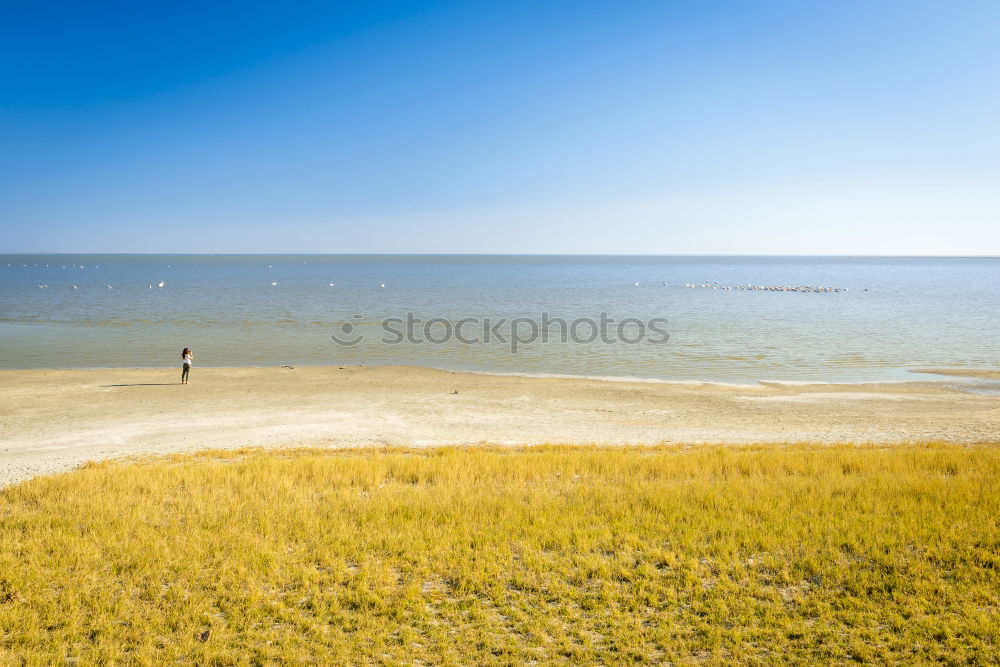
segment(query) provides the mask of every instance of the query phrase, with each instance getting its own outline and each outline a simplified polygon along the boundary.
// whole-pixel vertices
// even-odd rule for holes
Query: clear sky
[[[483,252],[821,254],[1000,254],[1000,3],[995,0],[766,2],[489,2],[452,3],[8,2],[0,10],[0,251],[219,252]]]

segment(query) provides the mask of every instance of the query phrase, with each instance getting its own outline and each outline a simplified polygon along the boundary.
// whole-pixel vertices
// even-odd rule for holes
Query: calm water
[[[0,255],[0,368],[174,366],[184,345],[196,349],[196,366],[389,363],[497,372],[617,376],[715,381],[792,380],[857,381],[912,379],[909,368],[945,366],[1000,367],[1000,259],[651,257],[260,255]],[[636,318],[645,325],[651,318],[666,318],[667,343],[563,342],[556,324],[547,342],[528,342],[512,353],[508,327],[495,329],[507,342],[464,344],[454,340],[388,344],[383,318],[442,318],[453,325],[463,318],[540,318],[543,311],[572,323],[575,318]],[[712,289],[717,286],[829,286],[847,291],[815,293]],[[482,338],[482,326],[469,319],[463,338]],[[439,322],[427,330],[437,341],[446,338],[447,325]],[[362,341],[350,346],[335,344],[330,334]],[[632,341],[640,332],[634,322],[621,331]],[[587,323],[576,328],[577,339],[588,339]],[[531,326],[524,323],[519,334],[530,338]]]

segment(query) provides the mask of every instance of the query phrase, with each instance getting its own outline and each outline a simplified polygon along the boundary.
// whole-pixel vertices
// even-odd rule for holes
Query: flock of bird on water
[[[849,288],[822,286],[815,287],[806,285],[793,286],[757,285],[750,284],[731,286],[725,286],[718,283],[711,284],[707,283],[699,284],[689,283],[684,286],[690,288],[709,288],[719,290],[738,290],[761,291],[794,292],[822,293],[837,292],[848,292]]]
[[[755,285],[749,283],[745,285],[723,285],[715,281],[714,283],[685,283],[684,288],[699,288],[730,291],[734,290],[783,292],[818,293],[829,293],[848,292],[849,288],[801,285],[796,286],[784,285]],[[155,284],[157,288],[165,288],[165,281],[161,280]],[[39,288],[45,289],[49,288],[49,284],[38,284]],[[70,268],[87,268],[83,265],[70,265]],[[70,287],[74,290],[80,289],[78,285],[72,283]],[[272,281],[270,286],[278,286],[278,281]],[[154,283],[148,283],[147,288],[152,290]],[[385,283],[380,283],[379,288],[386,288]],[[114,287],[110,284],[106,284],[107,290]],[[633,287],[639,287],[641,283],[635,282]],[[336,283],[330,282],[329,287],[335,287]],[[669,287],[669,283],[663,282],[663,287]],[[8,262],[7,267],[13,266]],[[63,264],[62,269],[68,268]],[[98,264],[93,268],[99,268]],[[269,264],[268,269],[273,268]],[[167,268],[172,268],[169,264]]]

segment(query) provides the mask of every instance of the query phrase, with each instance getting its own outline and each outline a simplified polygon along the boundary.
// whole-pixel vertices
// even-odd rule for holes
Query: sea
[[[48,368],[179,367],[182,347],[193,348],[196,367],[400,364],[489,373],[628,378],[688,382],[869,382],[936,379],[913,371],[929,368],[1000,368],[1000,258],[850,257],[446,255],[328,255],[0,254],[0,367],[7,369]]]

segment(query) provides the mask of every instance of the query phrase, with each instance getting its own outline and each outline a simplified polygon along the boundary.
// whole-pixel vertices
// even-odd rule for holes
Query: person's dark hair
[[[190,348],[185,347],[182,352],[182,359],[188,354],[190,353]]]

